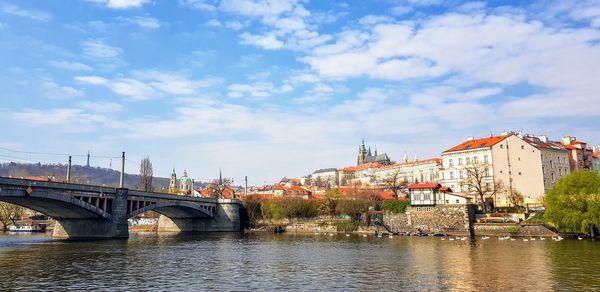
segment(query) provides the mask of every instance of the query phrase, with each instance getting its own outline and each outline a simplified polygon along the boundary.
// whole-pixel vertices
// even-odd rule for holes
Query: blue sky
[[[3,134],[0,147],[28,152],[83,154],[91,150],[93,165],[109,167],[110,157],[128,152],[127,172],[138,172],[140,158],[150,156],[157,175],[168,176],[173,167],[203,181],[217,176],[220,169],[239,183],[246,174],[251,184],[271,183],[283,177],[301,176],[321,168],[353,165],[361,138],[398,161],[404,153],[421,158],[433,157],[469,136],[484,136],[510,129],[557,138],[571,134],[591,144],[600,144],[600,106],[600,1],[503,1],[473,2],[426,0],[383,1],[205,0],[153,1],[140,0],[22,1],[0,0],[0,128]],[[3,149],[0,153],[1,161],[65,162],[64,155],[26,154]],[[84,158],[77,156],[74,162],[84,164]]]

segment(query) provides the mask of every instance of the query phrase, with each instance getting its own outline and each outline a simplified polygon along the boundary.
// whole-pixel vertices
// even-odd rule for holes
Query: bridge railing
[[[93,193],[102,193],[115,194],[115,188],[101,186],[78,184],[58,182],[44,181],[33,180],[14,178],[0,177],[0,186],[11,187],[38,187],[46,189],[50,189],[68,191],[90,192]]]

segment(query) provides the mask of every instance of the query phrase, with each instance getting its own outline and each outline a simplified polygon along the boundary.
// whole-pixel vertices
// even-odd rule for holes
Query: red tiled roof
[[[574,146],[570,145],[564,145],[563,147],[568,150],[573,150],[578,149]]]
[[[600,151],[596,151],[598,152],[593,152],[592,156],[596,158],[600,158]]]
[[[452,190],[448,187],[441,187],[437,190],[441,191],[446,192],[452,192]]]
[[[274,190],[284,190],[283,186],[280,184],[275,184],[274,186]]]
[[[459,151],[474,149],[490,147],[502,141],[513,134],[506,134],[508,135],[496,136],[490,137],[470,140],[462,143],[444,151],[443,153]]]
[[[395,197],[393,192],[385,191],[381,191],[380,193],[379,191],[379,195],[382,199],[386,200],[390,199],[394,199]]]
[[[440,164],[442,163],[442,159],[440,158],[429,158],[431,159],[420,160],[409,162],[398,163],[381,167],[381,168],[386,169],[394,168],[407,165],[413,165],[424,164],[432,162],[435,162]]]
[[[346,172],[351,172],[358,171],[371,168],[379,168],[382,166],[381,164],[377,162],[372,162],[374,163],[367,163],[355,166],[348,167],[341,169]]]
[[[408,185],[408,189],[435,189],[439,187],[441,187],[441,185],[437,183],[414,183]]]

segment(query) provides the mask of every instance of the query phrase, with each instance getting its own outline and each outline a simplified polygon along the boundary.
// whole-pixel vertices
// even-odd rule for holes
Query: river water
[[[249,234],[215,234],[181,235],[133,234],[128,240],[82,241],[76,242],[55,240],[45,235],[9,235],[0,233],[0,290],[30,291],[43,289],[56,291],[73,290],[224,290],[341,290],[345,291],[368,290],[390,291],[395,290],[534,290],[538,291],[559,290],[600,290],[600,243],[587,240],[537,241],[501,241],[496,238],[449,241],[434,237],[401,237],[387,238],[337,235]]]

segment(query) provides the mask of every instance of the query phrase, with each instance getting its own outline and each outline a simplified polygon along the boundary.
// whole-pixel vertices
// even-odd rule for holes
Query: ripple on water
[[[443,241],[438,238],[409,238],[405,237],[383,238],[355,236],[344,236],[248,234],[244,236],[233,234],[205,234],[172,236],[134,235],[128,240],[117,240],[77,242],[54,241],[47,237],[24,237],[0,236],[0,283],[15,290],[62,290],[67,289],[84,290],[93,288],[111,290],[193,290],[197,289],[220,290],[399,290],[541,290],[566,289],[591,290],[600,289],[599,281],[594,271],[600,270],[600,243],[589,241],[535,241],[531,242],[487,240]]]

